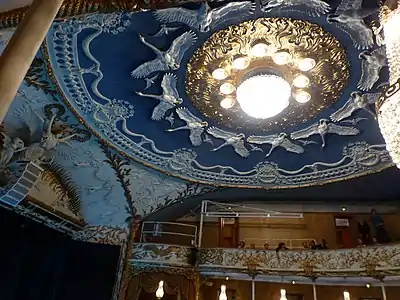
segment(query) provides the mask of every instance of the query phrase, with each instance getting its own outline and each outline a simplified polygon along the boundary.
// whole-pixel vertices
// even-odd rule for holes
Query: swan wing
[[[318,129],[319,125],[320,124],[316,123],[308,127],[295,132],[291,133],[291,138],[296,140],[299,139],[307,138],[311,136],[319,133]]]
[[[201,136],[204,130],[205,129],[201,127],[197,127],[197,128],[190,129],[190,133],[189,138],[193,146],[198,146],[202,143],[202,139]]]
[[[276,135],[260,136],[256,136],[252,135],[247,138],[247,142],[249,143],[256,144],[271,144],[275,141],[274,140],[278,138],[278,135],[274,134]]]
[[[199,123],[203,121],[199,118],[195,116],[185,107],[181,107],[176,110],[177,114],[178,114],[179,118],[186,122],[187,124],[194,123]]]
[[[176,106],[168,102],[162,101],[160,101],[158,105],[153,109],[152,118],[152,120],[162,120],[164,117],[166,112],[170,109]]]
[[[234,19],[245,17],[252,15],[255,9],[255,4],[249,1],[242,1],[240,2],[232,2],[215,9],[210,12],[212,20],[212,27],[214,28],[218,26],[222,23],[224,23],[233,18]]]
[[[209,127],[207,130],[207,132],[216,138],[222,139],[226,141],[230,138],[234,137],[237,135],[232,133],[221,129],[216,127]]]
[[[375,104],[377,100],[378,100],[381,95],[381,93],[365,93],[364,95],[363,93],[364,100],[366,104],[370,105]]]
[[[362,19],[353,18],[352,20],[344,24],[340,24],[336,25],[343,31],[349,35],[353,42],[354,46],[358,49],[366,49],[371,48],[374,44],[374,36],[372,30],[366,25]]]
[[[380,69],[374,64],[372,64],[366,60],[363,60],[361,64],[362,70],[360,79],[357,86],[359,89],[365,91],[370,90],[379,79],[379,75]]]
[[[156,58],[156,59],[144,63],[131,72],[131,76],[134,78],[138,79],[147,77],[149,75],[154,72],[160,71],[164,71],[169,69],[167,65],[164,60],[159,59],[161,58]]]
[[[337,112],[332,113],[330,117],[332,121],[337,122],[342,120],[352,115],[353,112],[358,109],[357,105],[354,102],[354,100],[351,96],[346,103],[340,108],[336,111]]]
[[[300,154],[304,152],[304,148],[296,144],[295,144],[288,139],[287,138],[278,146],[280,146],[287,150],[287,151],[295,153]]]
[[[182,60],[187,50],[196,42],[197,38],[196,34],[192,31],[189,31],[184,33],[180,36],[175,39],[172,44],[167,53],[169,55],[174,58],[175,62],[177,62],[179,65]]]
[[[177,7],[179,8],[170,8],[157,10],[153,12],[153,15],[155,19],[162,23],[183,23],[193,28],[197,28],[198,27],[197,20],[197,16],[198,12],[194,10],[190,10],[185,8]]]
[[[332,134],[335,134],[343,136],[351,136],[356,135],[360,133],[359,129],[353,127],[337,125],[332,123],[329,123],[328,126],[328,132]]]
[[[239,140],[232,144],[236,153],[243,157],[248,157],[250,153],[248,149],[245,147],[244,142],[243,140]]]
[[[174,74],[168,73],[166,74],[165,74],[162,80],[161,86],[163,90],[163,96],[168,96],[169,98],[178,99],[179,97],[179,93],[176,86],[177,82],[177,78]]]
[[[360,10],[362,7],[362,1],[364,0],[342,0],[341,2],[336,9],[335,13],[337,14],[341,14],[347,11],[352,10]]]

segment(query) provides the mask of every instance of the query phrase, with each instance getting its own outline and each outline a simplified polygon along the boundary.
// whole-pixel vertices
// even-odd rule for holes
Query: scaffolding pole
[[[202,238],[203,230],[204,216],[206,212],[207,206],[207,200],[203,200],[201,203],[200,223],[199,227],[199,231],[197,247],[201,248]]]

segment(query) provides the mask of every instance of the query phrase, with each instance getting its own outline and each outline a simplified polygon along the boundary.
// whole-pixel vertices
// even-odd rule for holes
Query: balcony
[[[252,276],[270,275],[275,276],[336,277],[359,277],[363,276],[374,277],[395,276],[400,275],[400,245],[387,245],[376,247],[368,247],[340,250],[288,250],[277,253],[271,250],[226,249],[218,248],[204,248],[200,249],[197,263],[198,271],[204,275],[223,276],[245,274]],[[192,247],[175,245],[138,243],[134,245],[131,263],[138,269],[144,268],[148,269],[153,267],[157,269],[164,268],[180,268],[193,269],[195,265],[190,263],[191,255],[196,255]]]

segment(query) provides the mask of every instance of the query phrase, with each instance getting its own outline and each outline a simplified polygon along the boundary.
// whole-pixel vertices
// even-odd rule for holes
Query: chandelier
[[[247,56],[240,56],[235,58],[229,65],[224,68],[218,68],[212,71],[211,75],[215,80],[220,81],[219,90],[221,95],[220,104],[221,107],[228,110],[238,104],[247,115],[257,119],[267,119],[275,116],[279,114],[289,106],[292,98],[298,103],[303,104],[311,100],[311,95],[307,90],[312,83],[306,73],[315,67],[316,63],[314,59],[308,57],[294,58],[292,54],[287,51],[279,51],[276,47],[262,43],[258,43],[253,46]],[[282,67],[291,64],[296,72],[291,79],[287,78],[281,70]],[[235,82],[229,79],[232,74],[240,71],[243,75],[240,82]],[[256,67],[251,65],[255,60],[259,62]]]
[[[386,143],[386,147],[394,163],[400,168],[400,92],[400,34],[397,32],[400,25],[400,6],[394,1],[387,1],[381,9],[380,18],[381,26],[381,30],[383,26],[384,42],[386,45],[386,52],[388,60],[389,70],[389,80],[390,86],[382,95],[377,104],[377,111],[379,126],[382,134]],[[390,4],[387,2],[393,2]]]

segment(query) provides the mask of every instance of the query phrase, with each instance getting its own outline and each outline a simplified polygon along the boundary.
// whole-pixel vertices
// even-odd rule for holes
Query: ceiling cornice
[[[175,0],[133,0],[65,0],[56,18],[61,19],[92,13],[110,13],[120,11],[145,11],[151,9],[157,9],[178,6],[190,2],[201,2],[203,1]],[[15,28],[22,19],[30,6],[26,6],[21,8],[16,9],[6,12],[0,13],[0,29]]]

